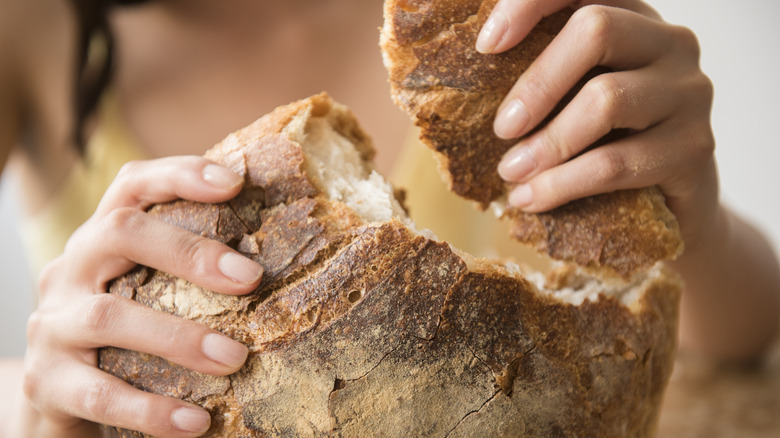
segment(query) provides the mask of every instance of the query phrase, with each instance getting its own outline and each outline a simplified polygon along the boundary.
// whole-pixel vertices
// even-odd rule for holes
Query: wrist
[[[731,241],[732,228],[731,212],[724,206],[720,203],[710,217],[709,220],[700,225],[699,232],[685,242],[685,248],[679,259],[683,261],[689,258],[698,258],[703,255],[707,254],[712,255],[717,254],[726,249]]]
[[[681,348],[716,360],[737,363],[749,363],[763,356],[777,330],[780,313],[780,275],[777,258],[765,237],[751,225],[720,204],[712,219],[712,225],[676,260],[668,265],[681,276],[685,284],[681,305],[680,331],[681,335]]]

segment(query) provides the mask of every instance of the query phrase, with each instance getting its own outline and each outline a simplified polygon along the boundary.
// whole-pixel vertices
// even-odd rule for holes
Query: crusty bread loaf
[[[349,111],[323,94],[280,108],[230,136],[205,154],[245,176],[246,186],[234,201],[212,205],[178,201],[152,207],[149,214],[191,231],[227,243],[262,264],[266,271],[258,290],[244,297],[218,295],[151,268],[139,267],[111,284],[110,293],[126,296],[155,309],[206,324],[246,344],[251,351],[245,367],[231,377],[205,376],[149,355],[115,348],[101,349],[99,357],[101,368],[147,391],[185,399],[209,409],[213,417],[209,437],[312,436],[559,436],[640,437],[652,435],[664,387],[670,374],[675,347],[679,283],[659,265],[634,276],[631,282],[588,277],[571,265],[562,265],[547,275],[504,262],[472,258],[423,231],[416,231],[393,195],[393,188],[371,168],[372,145]],[[106,427],[109,436],[138,437],[140,433]]]
[[[567,9],[543,19],[518,46],[502,54],[488,55],[477,52],[475,48],[477,35],[497,0],[386,0],[381,44],[395,102],[412,116],[421,130],[421,141],[436,151],[441,170],[454,193],[477,202],[483,208],[490,206],[511,223],[513,237],[556,259],[571,261],[590,267],[604,275],[610,272],[626,278],[645,270],[659,260],[675,258],[682,250],[683,245],[676,219],[665,205],[663,196],[656,187],[600,195],[577,201],[543,214],[527,214],[515,208],[507,208],[505,194],[508,188],[496,172],[501,156],[517,141],[499,139],[492,130],[497,108],[514,83],[565,24],[573,11]],[[601,72],[595,68],[588,77]]]

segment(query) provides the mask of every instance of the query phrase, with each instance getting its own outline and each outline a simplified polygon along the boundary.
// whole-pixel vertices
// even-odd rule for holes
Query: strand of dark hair
[[[111,81],[114,63],[114,38],[110,28],[108,16],[109,11],[113,5],[124,5],[144,3],[146,0],[70,0],[76,15],[78,31],[77,35],[75,84],[74,85],[74,100],[73,140],[78,150],[83,153],[86,144],[85,127],[86,121],[95,111],[103,93]],[[92,40],[97,37],[103,37],[106,47],[105,56],[99,60],[100,64],[95,66],[90,65],[89,53]]]

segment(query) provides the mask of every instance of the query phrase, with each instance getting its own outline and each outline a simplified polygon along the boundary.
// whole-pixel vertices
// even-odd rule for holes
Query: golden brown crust
[[[395,102],[411,115],[421,130],[421,141],[437,152],[441,170],[456,194],[475,201],[483,208],[505,196],[508,187],[496,172],[501,156],[517,141],[499,139],[493,131],[493,121],[497,108],[516,80],[561,29],[571,15],[571,10],[564,10],[542,20],[522,43],[507,52],[496,55],[481,54],[475,50],[476,37],[496,0],[387,0],[385,4],[385,26],[382,33],[382,47]],[[604,268],[626,278],[646,269],[659,260],[674,258],[682,251],[682,243],[676,221],[663,202],[656,202],[660,194],[656,188],[603,195],[556,209],[538,216],[509,207],[504,217],[513,223],[513,237],[555,258],[570,261],[593,268]],[[650,233],[649,229],[661,233],[661,239]],[[595,69],[587,77],[600,73]]]
[[[215,294],[164,273],[141,267],[111,283],[110,292],[131,298],[150,307],[203,323],[247,344],[251,352],[244,368],[230,377],[203,376],[157,357],[115,348],[100,349],[100,367],[141,389],[194,402],[210,411],[213,421],[207,437],[338,436],[651,436],[674,351],[679,284],[660,273],[642,279],[640,298],[630,307],[605,295],[577,306],[550,297],[522,277],[485,260],[468,263],[447,245],[415,234],[397,220],[364,224],[347,205],[329,198],[302,173],[300,145],[281,134],[283,126],[260,140],[251,135],[245,144],[220,145],[208,155],[218,161],[229,160],[248,177],[244,191],[232,202],[212,205],[178,201],[153,207],[150,213],[177,226],[230,244],[262,264],[266,271],[261,285],[254,293],[240,297]],[[558,288],[581,288],[575,273],[557,277]],[[275,179],[256,174],[269,162],[281,163]],[[108,437],[144,437],[136,432],[106,427]],[[309,101],[291,106],[310,118]],[[279,203],[269,204],[267,194],[272,192]],[[302,121],[292,116],[287,123]]]
[[[545,19],[522,44],[502,55],[484,55],[475,50],[476,35],[496,1],[475,0],[457,1],[445,0],[411,1],[391,0],[385,2],[385,25],[382,44],[389,73],[393,97],[396,103],[410,113],[421,128],[423,141],[437,152],[455,193],[478,202],[484,207],[505,192],[504,184],[496,172],[498,160],[515,141],[498,139],[493,132],[492,121],[498,106],[519,75],[552,39],[568,18],[568,13],[560,13]]]
[[[235,170],[241,173],[242,162],[235,160],[235,153],[267,137],[283,133],[296,118],[301,119],[326,115],[331,126],[340,134],[354,143],[364,160],[369,161],[373,159],[375,152],[368,135],[364,132],[349,109],[335,102],[325,92],[287,105],[282,105],[257,120],[253,123],[231,134],[221,142],[205,153],[205,157],[227,165],[233,164]],[[255,168],[257,175],[262,174],[261,168]],[[267,158],[279,159],[273,154]],[[255,151],[252,147],[247,151]],[[263,154],[259,150],[255,153]],[[274,138],[286,138],[283,136]]]
[[[510,232],[518,241],[530,243],[539,251],[559,260],[573,261],[579,265],[597,270],[604,274],[604,266],[626,278],[644,271],[658,261],[672,258],[682,251],[682,244],[676,219],[666,206],[664,197],[656,187],[642,189],[621,191],[582,199],[571,202],[550,212],[535,214],[524,213],[515,209],[507,211],[506,215],[512,222]]]

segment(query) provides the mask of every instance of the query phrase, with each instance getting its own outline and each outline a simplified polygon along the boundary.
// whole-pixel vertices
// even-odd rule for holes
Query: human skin
[[[616,190],[659,185],[678,220],[687,250],[670,266],[680,274],[686,284],[681,306],[681,349],[717,360],[742,363],[758,360],[776,334],[780,315],[780,265],[768,241],[754,227],[720,203],[714,139],[710,123],[713,90],[709,78],[700,70],[698,39],[689,29],[663,22],[659,14],[643,1],[617,0],[602,2],[552,0],[543,2],[524,0],[500,0],[483,28],[476,47],[483,52],[498,53],[517,45],[540,18],[569,6],[577,8],[569,23],[516,83],[501,105],[494,123],[495,133],[504,139],[518,138],[518,142],[501,160],[498,173],[506,180],[516,184],[508,196],[511,204],[529,212],[543,212],[575,199]],[[527,136],[586,72],[598,65],[611,70],[590,80],[552,121]],[[612,129],[627,129],[630,134],[596,148],[585,150]]]
[[[616,71],[591,83],[550,126],[519,142],[498,170],[509,180],[531,189],[530,202],[517,189],[511,200],[529,211],[543,211],[574,198],[625,187],[659,184],[679,218],[688,250],[673,266],[689,282],[683,300],[683,346],[709,356],[745,360],[759,356],[777,318],[776,309],[777,262],[762,237],[720,205],[709,115],[712,87],[698,66],[698,46],[689,30],[664,24],[643,2],[610,2],[619,8],[582,7],[564,32],[508,95],[504,109],[517,98],[528,114],[526,123],[504,116],[496,125],[498,135],[520,139],[591,65],[606,63]],[[102,293],[107,280],[141,263],[190,279],[217,292],[239,294],[251,291],[261,275],[244,262],[220,263],[232,250],[219,244],[189,236],[146,217],[143,211],[148,204],[178,197],[204,202],[217,202],[234,196],[241,187],[228,174],[211,167],[202,159],[178,156],[133,163],[125,168],[109,190],[95,215],[74,234],[64,254],[46,269],[40,283],[40,306],[30,321],[30,338],[24,382],[28,399],[21,399],[15,436],[84,437],[98,433],[94,422],[118,425],[159,436],[182,437],[196,436],[209,425],[201,410],[176,400],[143,393],[96,370],[95,357],[98,346],[115,345],[154,353],[200,371],[227,375],[239,368],[246,353],[229,341],[215,342],[214,333],[198,325],[148,311],[132,303]],[[175,119],[178,110],[208,108],[200,103],[222,98],[240,108],[248,88],[219,89],[221,69],[195,72],[182,78],[179,64],[171,66],[174,72],[156,70],[164,52],[151,52],[153,60],[136,58],[117,74],[117,92],[124,98],[138,96],[123,108],[140,137],[164,144],[150,147],[155,156],[179,155],[193,148],[194,139],[206,134],[192,131],[198,113]],[[27,53],[11,51],[21,62],[0,62],[0,86],[0,149],[4,161],[29,114],[19,110],[29,90],[54,90],[46,100],[59,102],[59,112],[67,114],[67,81],[41,88],[24,69]],[[509,1],[499,2],[510,34],[488,51],[502,51],[516,44],[540,17],[570,4],[565,1]],[[161,5],[149,19],[167,23],[160,45],[186,36],[183,15],[173,14],[177,1]],[[614,127],[631,127],[635,134],[571,159],[599,134]],[[57,138],[67,126],[67,116],[48,123],[42,110],[43,133]],[[124,54],[144,53],[149,47],[135,44],[158,29],[154,28],[134,39],[123,39]],[[524,154],[516,151],[531,144],[535,165],[527,172],[519,172]],[[193,23],[222,23],[206,10],[189,9],[189,18],[210,17]],[[174,94],[200,83],[206,96]],[[138,17],[124,17],[118,28],[132,31]],[[213,116],[213,129],[223,135],[224,127],[221,113]],[[46,53],[48,62],[59,56],[70,59],[66,46],[63,52]],[[206,40],[198,48],[219,47],[225,40]],[[149,126],[154,118],[172,120],[168,126]],[[194,100],[185,109],[173,104],[184,97]],[[744,287],[745,278],[768,287]],[[288,2],[275,2],[284,16]],[[657,98],[650,107],[635,103]],[[275,103],[291,100],[269,95]],[[642,49],[629,57],[628,47]],[[258,69],[274,72],[265,62]],[[12,29],[11,23],[2,23],[0,29]],[[70,151],[65,146],[47,152]],[[29,71],[44,71],[45,64]],[[733,324],[718,327],[724,319]],[[739,297],[734,290],[749,291]]]
[[[129,163],[119,174],[93,216],[72,235],[63,254],[45,268],[39,282],[38,307],[28,323],[28,349],[24,366],[24,395],[13,370],[0,377],[2,388],[18,388],[17,402],[3,427],[11,436],[84,437],[97,435],[96,423],[113,424],[163,437],[195,437],[209,426],[206,411],[178,400],[142,393],[96,369],[97,348],[111,344],[151,353],[203,372],[222,375],[234,373],[247,357],[245,347],[200,325],[164,315],[104,293],[106,281],[140,263],[179,275],[220,294],[250,293],[259,281],[258,266],[222,244],[193,236],[149,218],[144,211],[149,204],[178,197],[207,203],[227,200],[240,191],[240,180],[196,157],[237,126],[249,122],[276,106],[326,89],[355,110],[366,125],[376,125],[377,145],[398,144],[408,129],[409,120],[391,104],[377,43],[382,3],[353,0],[263,2],[235,0],[228,9],[221,2],[168,0],[116,11],[112,18],[118,44],[116,76],[111,86],[123,124],[151,160]],[[24,214],[33,214],[46,206],[80,157],[71,141],[75,27],[67,2],[60,0],[0,1],[0,162],[10,170],[22,192]],[[385,171],[393,154],[389,146],[381,146]]]

